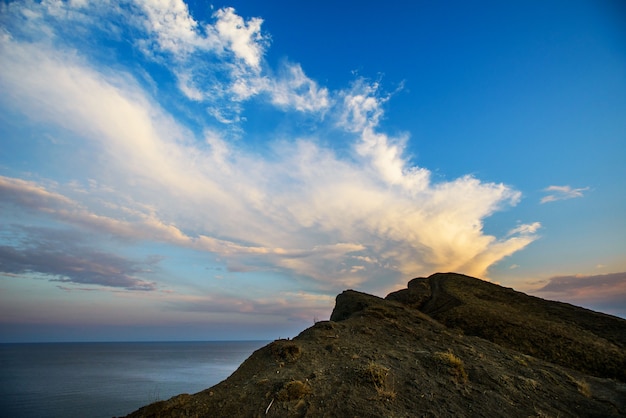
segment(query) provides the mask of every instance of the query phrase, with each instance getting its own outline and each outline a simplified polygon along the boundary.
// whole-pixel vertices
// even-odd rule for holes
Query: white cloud
[[[358,154],[371,162],[372,165],[380,175],[382,180],[391,185],[403,185],[406,189],[415,193],[423,190],[428,185],[430,177],[429,171],[418,167],[407,167],[407,163],[403,155],[406,139],[408,138],[390,139],[387,135],[375,132],[372,128],[368,127],[361,132],[360,141],[356,147]]]
[[[97,191],[70,196],[77,186],[54,193],[38,184],[4,179],[5,184],[20,190],[13,202],[77,227],[104,231],[120,238],[160,242],[217,254],[227,266],[240,271],[255,269],[282,272],[331,293],[351,285],[379,292],[404,283],[407,277],[454,270],[484,278],[490,265],[525,247],[536,238],[537,224],[519,226],[503,239],[484,234],[481,222],[496,211],[518,202],[521,194],[502,184],[484,183],[470,175],[439,184],[431,182],[429,170],[413,165],[405,155],[406,136],[392,137],[380,131],[379,123],[387,97],[380,96],[378,85],[359,80],[347,90],[331,93],[307,77],[298,65],[287,65],[287,74],[274,78],[234,71],[243,84],[232,93],[241,100],[264,92],[276,107],[308,112],[333,112],[327,121],[319,120],[321,133],[338,130],[354,139],[349,155],[339,155],[313,134],[306,138],[266,138],[261,154],[226,142],[215,129],[207,128],[201,139],[166,112],[128,73],[96,70],[84,56],[45,44],[31,43],[5,37],[0,44],[0,86],[10,99],[10,106],[35,120],[63,129],[73,146],[57,150],[65,165],[77,164],[77,178],[90,178],[116,192]],[[177,54],[191,54],[194,48],[214,48],[210,27],[202,31],[181,2],[143,2],[160,47]],[[259,19],[242,24],[231,8],[215,14],[223,26],[221,34],[238,58],[255,71],[260,66],[263,52]],[[223,91],[224,85],[199,84],[195,67],[186,74],[174,63],[180,87],[191,100],[206,100],[208,90]],[[217,101],[210,103],[216,115],[228,120],[233,110]],[[28,204],[28,196],[43,203],[37,207]],[[72,157],[78,150],[88,167]],[[45,192],[53,196],[42,200]]]
[[[535,234],[541,227],[541,223],[537,222],[535,222],[531,224],[523,224],[513,229],[507,234],[508,236],[518,234]]]
[[[267,40],[261,32],[262,18],[252,18],[246,21],[240,16],[236,14],[234,8],[225,8],[217,10],[213,15],[216,24],[206,24],[202,25],[192,17],[186,4],[181,0],[133,0],[145,14],[144,24],[148,34],[154,37],[154,46],[160,51],[170,53],[179,60],[185,60],[190,59],[190,54],[197,52],[209,52],[220,55],[229,52],[238,60],[244,63],[247,67],[258,72]]]
[[[225,125],[237,124],[243,119],[241,103],[260,95],[266,95],[273,104],[287,110],[302,112],[323,112],[330,104],[329,92],[307,77],[299,64],[288,64],[275,75],[263,65],[263,57],[270,38],[261,31],[263,20],[259,18],[244,19],[232,8],[219,9],[212,15],[209,23],[195,20],[183,0],[131,0],[108,5],[101,2],[50,2],[38,3],[30,1],[4,6],[11,31],[47,43],[66,44],[67,50],[85,47],[85,39],[100,36],[104,33],[119,42],[133,42],[145,55],[172,74],[183,97],[194,102],[206,104],[209,115]]]
[[[285,65],[284,73],[282,77],[275,80],[268,88],[271,98],[273,104],[285,108],[292,108],[298,111],[318,112],[325,109],[330,106],[329,91],[325,88],[321,88],[312,80],[306,76],[300,65]]]
[[[361,132],[378,124],[379,120],[383,113],[382,104],[387,100],[378,96],[378,89],[379,87],[377,83],[369,84],[363,79],[358,79],[351,88],[343,93],[343,105],[339,120],[339,125],[348,131],[357,132]]]
[[[231,8],[218,9],[213,15],[215,23],[201,25],[190,16],[187,7],[180,1],[159,2],[145,0],[140,2],[147,15],[148,32],[154,36],[159,50],[174,54],[178,63],[173,69],[181,92],[190,100],[218,104],[209,106],[209,113],[223,124],[238,123],[241,107],[236,104],[262,94],[267,94],[273,104],[287,110],[295,110],[301,112],[321,112],[330,106],[329,92],[307,77],[298,64],[287,64],[277,77],[266,75],[262,65],[263,56],[270,39],[261,32],[262,19],[256,18],[245,20]],[[221,78],[222,86],[216,86],[215,81]],[[214,61],[216,55],[221,57],[219,62]],[[212,62],[208,68],[206,62]]]
[[[583,197],[583,192],[589,190],[589,187],[581,188],[573,188],[568,185],[564,186],[550,186],[544,189],[544,192],[548,192],[549,194],[541,199],[540,203],[546,203],[561,200]]]
[[[205,38],[199,31],[199,25],[189,14],[187,5],[181,0],[135,0],[146,15],[145,25],[148,32],[156,37],[155,42],[160,50],[172,53],[176,56],[184,56],[198,49],[216,49],[220,47],[218,39],[212,36],[210,31]]]
[[[71,7],[73,7],[78,8],[87,6],[89,2],[89,0],[70,0],[69,2]]]
[[[178,82],[178,86],[182,93],[190,100],[199,102],[204,100],[204,94],[200,88],[196,86],[193,80],[192,75],[184,71],[178,71],[177,76]]]
[[[217,19],[215,28],[220,37],[230,48],[238,58],[243,60],[248,66],[254,69],[259,69],[262,56],[264,52],[264,45],[267,41],[262,35],[260,30],[263,20],[259,18],[253,18],[245,22],[242,17],[238,16],[233,8],[225,8],[217,10],[214,15]]]

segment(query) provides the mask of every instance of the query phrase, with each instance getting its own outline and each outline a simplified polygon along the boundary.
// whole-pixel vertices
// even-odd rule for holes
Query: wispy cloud
[[[246,22],[242,17],[236,14],[234,8],[225,8],[217,10],[214,15],[217,19],[215,28],[221,40],[228,45],[229,49],[234,53],[237,58],[241,59],[250,67],[254,69],[259,69],[261,59],[264,52],[264,43],[266,39],[261,33],[261,25],[263,20],[259,18],[253,18]]]
[[[548,283],[538,290],[542,292],[565,292],[569,294],[578,294],[590,291],[603,291],[601,292],[611,291],[617,288],[621,288],[626,291],[626,272],[617,273],[596,275],[580,275],[556,276],[548,279]]]
[[[589,190],[589,187],[581,188],[573,188],[567,185],[565,186],[550,186],[542,190],[548,194],[541,199],[540,203],[546,203],[561,200],[583,197],[583,192]]]
[[[239,122],[240,102],[265,93],[274,105],[303,112],[316,112],[326,109],[330,103],[327,89],[319,87],[316,82],[307,77],[299,64],[284,63],[277,73],[263,65],[263,57],[270,38],[261,31],[263,20],[259,18],[244,19],[231,8],[219,9],[213,13],[214,23],[199,24],[189,13],[187,6],[181,0],[167,2],[143,1],[138,2],[146,17],[144,24],[153,42],[141,44],[148,56],[163,53],[171,54],[175,62],[168,67],[176,74],[179,87],[186,97],[192,100],[209,104],[209,113],[222,123]],[[216,78],[221,78],[220,82],[216,84]],[[207,66],[207,60],[212,64]]]
[[[0,245],[0,273],[16,275],[33,274],[47,278],[52,281],[67,283],[85,284],[119,288],[130,290],[156,290],[156,284],[142,279],[138,275],[145,275],[151,271],[153,266],[158,260],[135,261],[118,255],[103,252],[89,247],[86,243],[81,241],[81,236],[63,231],[44,228],[31,228],[13,226],[14,231],[19,240],[19,245]]]
[[[263,61],[269,39],[261,33],[261,19],[244,20],[231,9],[217,10],[211,23],[196,22],[181,1],[161,2],[143,1],[102,13],[128,14],[142,34],[136,46],[175,76],[182,103],[194,106],[200,102],[216,119],[200,118],[201,129],[188,125],[156,97],[131,70],[102,69],[67,43],[27,39],[7,34],[0,39],[0,86],[12,108],[63,133],[67,145],[54,150],[77,175],[73,182],[52,189],[40,182],[4,177],[0,183],[10,203],[83,230],[98,230],[124,240],[160,242],[215,254],[233,271],[268,270],[284,273],[330,293],[350,285],[381,292],[403,283],[409,277],[445,269],[485,277],[490,266],[534,241],[539,224],[519,225],[503,238],[483,233],[483,220],[499,210],[518,203],[522,194],[503,184],[487,183],[468,175],[449,181],[433,182],[428,169],[414,165],[405,154],[408,134],[388,135],[379,125],[389,98],[377,82],[359,78],[344,89],[331,91],[309,78],[298,64],[286,63],[276,71]],[[312,116],[307,136],[274,137],[274,131],[264,134],[262,151],[244,147],[221,132],[225,123],[235,123],[253,97],[280,112],[298,112]],[[350,140],[347,150],[331,147],[333,135]],[[27,3],[33,13],[46,13],[43,4]],[[82,179],[93,179],[107,188],[95,190]],[[57,26],[45,24],[37,30],[54,34]],[[170,54],[175,60],[159,60],[158,54]],[[143,9],[138,18],[127,10]],[[137,271],[130,267],[125,274],[131,277]],[[241,138],[247,136],[241,124]]]
[[[587,306],[594,309],[615,314],[625,318],[626,314],[626,271],[617,273],[594,275],[573,275],[557,276],[549,278],[544,286],[534,292],[540,295]]]
[[[270,315],[307,321],[313,320],[313,316],[326,317],[334,302],[335,296],[315,294],[303,292],[278,292],[270,298],[261,298],[253,299],[240,295],[236,297],[225,295],[175,295],[168,300],[166,309],[170,310],[186,312],[225,313],[254,313],[260,315]]]
[[[541,227],[541,223],[537,222],[535,222],[531,224],[524,224],[517,227],[509,231],[507,235],[526,234],[532,235],[536,233]]]
[[[270,97],[273,104],[281,108],[292,109],[302,112],[318,112],[323,111],[329,107],[331,103],[328,90],[318,86],[316,82],[307,77],[300,65],[296,64],[285,63],[282,68],[280,77],[272,81],[270,85],[266,88],[270,93]]]
[[[182,0],[164,1],[141,0],[134,2],[139,10],[143,12],[138,15],[144,18],[140,21],[143,25],[148,36],[148,41],[142,39],[141,44],[144,48],[144,52],[151,53],[156,50],[169,53],[179,59],[183,59],[197,50],[222,50],[223,46],[214,30],[210,26],[205,30],[190,16],[187,5]]]

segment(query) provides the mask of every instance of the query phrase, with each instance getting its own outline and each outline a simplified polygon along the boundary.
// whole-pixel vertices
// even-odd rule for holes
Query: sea
[[[123,416],[147,404],[183,393],[196,393],[212,386],[227,378],[252,352],[268,343],[267,341],[221,341],[217,342],[166,342],[40,343],[0,344],[0,418],[107,418]]]

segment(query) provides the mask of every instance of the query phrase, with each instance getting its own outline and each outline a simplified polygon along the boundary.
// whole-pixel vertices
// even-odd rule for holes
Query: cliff
[[[527,417],[576,416],[601,417],[626,416],[625,350],[626,320],[568,305],[536,298],[474,278],[449,273],[411,280],[407,289],[392,293],[385,299],[350,290],[338,295],[330,321],[319,322],[292,340],[277,340],[253,353],[229,378],[215,386],[193,395],[185,394],[141,408],[128,417],[406,417],[410,416],[439,417]]]

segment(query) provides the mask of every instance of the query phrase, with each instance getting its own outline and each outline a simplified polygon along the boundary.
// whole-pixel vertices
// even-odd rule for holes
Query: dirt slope
[[[433,319],[413,306],[418,306],[431,312],[449,312],[463,306],[463,301],[446,280],[435,279],[439,284],[429,284],[431,291],[416,281],[412,286],[421,286],[410,298],[405,293],[390,297],[403,301],[392,301],[353,291],[346,291],[339,295],[330,321],[317,323],[292,340],[278,340],[256,351],[228,379],[213,387],[194,395],[182,395],[141,408],[128,417],[453,417],[554,417],[559,416],[606,417],[626,416],[626,384],[615,380],[596,377],[530,356],[479,337],[466,335]],[[607,342],[612,339],[610,329],[605,329]],[[487,292],[481,294],[486,304],[490,303]]]

